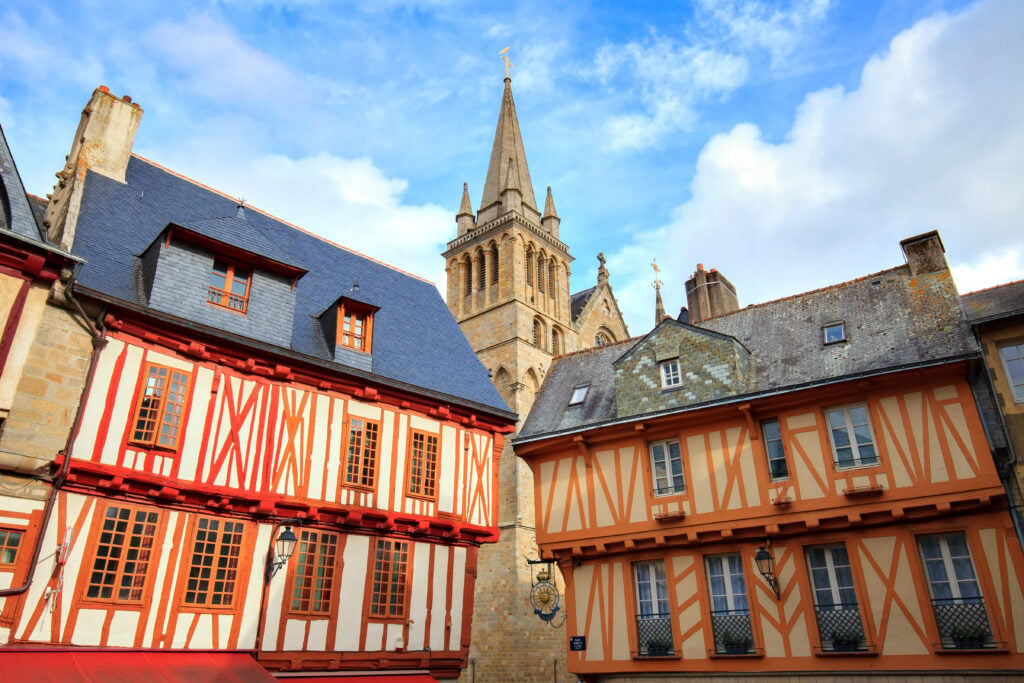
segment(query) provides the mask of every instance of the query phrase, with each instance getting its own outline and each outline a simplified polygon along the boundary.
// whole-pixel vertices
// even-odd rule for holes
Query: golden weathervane
[[[661,282],[659,279],[660,268],[656,263],[656,259],[653,259],[651,265],[654,270],[655,274],[655,279],[651,286],[656,289],[660,289]]]
[[[507,79],[509,76],[509,70],[515,66],[510,63],[508,56],[509,47],[507,46],[498,53],[505,64],[506,76]]]

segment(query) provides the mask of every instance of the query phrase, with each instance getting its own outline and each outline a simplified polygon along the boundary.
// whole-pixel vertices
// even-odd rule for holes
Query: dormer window
[[[252,278],[252,271],[247,268],[221,260],[215,259],[211,273],[208,300],[212,304],[240,312],[245,314]]]
[[[338,309],[337,345],[365,352],[370,352],[372,343],[373,308],[364,304],[348,300],[341,300]]]
[[[678,357],[673,359],[662,362],[660,366],[661,370],[662,388],[673,388],[681,385],[681,375]]]
[[[827,324],[823,326],[823,340],[825,345],[828,345],[846,341],[845,326],[844,322],[839,321]]]
[[[589,389],[589,385],[585,385],[577,386],[574,390],[569,402],[569,405],[577,405],[583,403],[587,395]]]

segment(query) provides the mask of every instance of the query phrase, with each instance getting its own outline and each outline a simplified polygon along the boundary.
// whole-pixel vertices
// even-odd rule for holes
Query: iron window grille
[[[827,606],[816,606],[815,611],[821,645],[823,652],[859,652],[868,650],[866,639],[858,603],[839,603]]]
[[[712,610],[711,614],[715,654],[728,655],[742,655],[755,653],[753,629],[749,609],[736,609],[734,610]]]
[[[932,599],[932,606],[940,638],[940,644],[943,649],[965,650],[996,648],[998,644],[994,639],[983,598],[963,599],[948,599]]]
[[[675,654],[674,649],[671,613],[654,613],[647,615],[640,615],[636,616],[637,640],[639,647],[638,656],[643,657],[656,657],[671,656]]]

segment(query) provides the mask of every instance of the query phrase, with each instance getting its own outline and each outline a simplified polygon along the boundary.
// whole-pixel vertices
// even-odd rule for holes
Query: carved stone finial
[[[609,272],[606,267],[606,259],[602,251],[597,256],[600,264],[598,271],[598,284],[607,284],[609,277]]]

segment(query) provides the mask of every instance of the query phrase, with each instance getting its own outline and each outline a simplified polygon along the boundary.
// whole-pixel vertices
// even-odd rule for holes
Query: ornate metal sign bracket
[[[555,580],[553,559],[544,559],[534,543],[534,548],[524,558],[531,571],[531,578],[530,601],[534,609],[534,613],[543,621],[556,628],[561,627],[565,622],[565,614],[556,624],[555,619],[560,610],[560,595]]]

